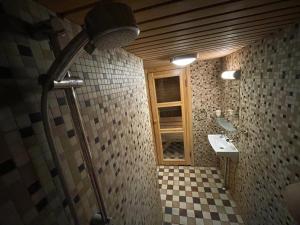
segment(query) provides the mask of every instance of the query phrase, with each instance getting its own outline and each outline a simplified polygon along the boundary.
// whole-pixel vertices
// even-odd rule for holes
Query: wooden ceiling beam
[[[145,0],[141,1],[137,0],[116,0],[117,2],[121,2],[131,6],[132,11],[138,14],[142,11],[149,10],[153,9],[173,3],[173,1],[171,0]],[[94,3],[80,7],[71,9],[72,10],[65,11],[59,14],[65,17],[70,14],[71,14],[84,10],[84,11],[88,11],[90,10],[96,5],[97,1]],[[102,0],[97,0],[100,1]]]
[[[219,6],[219,12],[221,17],[227,10],[227,13],[244,9],[247,9],[252,6],[254,7],[255,6],[263,8],[262,5],[267,4],[274,3],[276,6],[276,2],[279,2],[279,0],[254,0],[248,1],[250,0],[245,0],[243,1],[238,1],[243,3],[240,3],[239,7],[231,4],[235,3],[235,1],[231,3],[227,3],[231,5],[225,5],[222,7]],[[141,24],[139,20],[137,20],[137,21],[140,27],[140,29],[145,31],[151,29],[155,29],[160,26],[165,26],[168,19],[169,20],[174,22],[172,23],[167,25],[182,23],[183,21],[177,21],[177,16],[184,17],[184,14],[183,14],[172,17],[173,16],[171,16],[161,19],[166,22],[162,23],[163,22],[159,19],[153,20],[147,22],[143,21]],[[79,24],[83,24],[84,18],[86,14],[90,9],[91,8],[87,8],[67,15],[66,16],[68,19]],[[216,14],[212,15],[213,10],[209,8],[205,10],[210,10],[209,14],[206,14],[205,11],[197,10],[199,11],[189,12],[188,11],[187,15],[190,13],[194,13],[193,14],[195,18],[194,20],[200,19],[204,19],[209,15],[213,16],[217,16]],[[280,4],[285,5],[287,6],[287,8],[290,3],[285,1]],[[227,9],[224,11],[222,11],[222,8]],[[296,1],[294,0],[286,0],[288,1]],[[268,5],[267,9],[269,7],[272,5]],[[229,8],[233,6],[235,6],[234,8]],[[129,6],[133,7],[132,5]],[[159,8],[161,7],[156,7]]]
[[[199,54],[199,59],[205,59],[205,55],[209,52],[218,52],[218,56],[220,54],[225,54],[229,52],[229,51],[236,50],[240,49],[254,42],[256,40],[248,40],[250,41],[246,41],[240,44],[227,44],[227,46],[226,47],[220,46],[210,47],[202,48],[200,53]],[[149,58],[143,60],[146,62],[151,62],[166,61],[170,62],[170,58],[173,56],[169,56],[168,55],[158,58]]]
[[[242,48],[244,46],[240,46],[238,47],[234,47],[223,49],[225,48],[220,49],[208,50],[204,52],[202,52],[200,56],[197,60],[205,60],[218,57],[222,57],[229,54]],[[174,65],[172,64],[171,64],[169,59],[167,60],[159,60],[155,59],[157,60],[143,60],[144,66],[147,70],[147,71],[156,70],[160,70],[162,69],[156,67],[161,67],[163,66],[167,68],[172,67],[173,69]]]
[[[245,44],[249,44],[253,43],[253,39],[252,41],[246,42],[242,44],[233,46],[231,45],[227,45],[229,46],[225,48],[223,47],[219,47],[211,49],[209,48],[203,49],[201,52],[201,54],[199,54],[197,60],[202,60],[207,59],[208,54],[209,55],[214,55],[216,52],[218,56],[216,57],[221,57],[218,55],[226,55],[230,52],[236,51],[241,49],[243,48]],[[170,64],[170,58],[165,57],[167,58],[155,59],[144,59],[143,62],[146,63],[158,63],[162,62],[165,64],[167,61],[167,64]]]
[[[220,57],[229,52],[240,48],[256,40],[264,38],[270,33],[274,33],[277,29],[292,23],[300,22],[300,0],[186,0],[112,0],[126,3],[132,7],[138,24],[141,30],[140,37],[132,44],[126,47],[127,50],[141,57],[150,63],[157,63],[157,61],[168,62],[169,58],[176,55],[199,52],[204,58],[215,57]],[[78,24],[83,24],[84,18],[87,12],[100,0],[36,0],[62,16]]]
[[[224,5],[230,2],[232,2],[232,0],[200,0],[202,1],[196,0],[187,0],[183,1],[177,1],[173,2],[173,4],[164,5],[160,7],[156,7],[148,10],[143,10],[134,14],[137,22],[140,24],[151,21],[160,20],[171,16],[172,17],[176,15],[185,14],[190,13],[197,10],[204,9],[211,7],[215,7],[219,5]]]
[[[146,11],[151,10],[156,8],[165,6],[166,5],[171,5],[175,2],[172,0],[118,0],[116,1],[122,2],[129,5],[135,13],[137,13],[141,11]]]
[[[214,48],[223,47],[224,49],[229,46],[232,47],[238,46],[243,47],[249,42],[252,42],[256,40],[258,40],[263,36],[258,36],[254,37],[250,37],[246,39],[242,40],[243,39],[236,39],[233,41],[224,41],[212,44],[186,47],[181,49],[176,49],[171,51],[165,51],[164,53],[150,54],[144,55],[138,54],[134,54],[146,60],[152,59],[155,60],[160,59],[158,60],[165,59],[169,59],[177,55],[181,55],[183,53],[181,52],[194,53],[196,52],[201,55],[202,52],[208,50],[206,49],[210,49],[213,50]]]
[[[199,51],[199,56],[201,56],[203,52],[210,50],[212,50],[223,49],[224,51],[229,49],[236,48],[241,48],[253,42],[258,39],[253,38],[249,38],[249,40],[244,40],[243,42],[237,43],[238,42],[232,43],[225,43],[225,42],[218,45],[202,47],[198,48],[192,48],[191,51]],[[169,53],[164,55],[156,56],[148,56],[145,58],[142,59],[147,60],[169,60],[175,55],[177,55],[178,50],[177,52]],[[226,46],[226,47],[224,46],[225,44]]]
[[[96,5],[98,1],[103,1],[101,0],[63,0],[65,1],[57,0],[36,0],[40,3],[46,6],[52,10],[58,13],[59,16],[64,17],[77,24],[82,25],[84,22],[85,15]],[[122,2],[127,4],[131,7],[133,11],[137,13],[140,11],[146,10],[162,6],[168,4],[175,3],[171,0],[117,0],[118,2]]]
[[[158,35],[146,38],[138,38],[134,43],[127,47],[132,48],[137,46],[146,44],[146,45],[165,40],[171,38],[181,37],[184,35],[188,35],[200,32],[209,31],[214,31],[215,29],[226,28],[230,27],[247,25],[251,26],[253,24],[262,24],[279,20],[283,19],[287,19],[293,17],[300,16],[300,7],[294,7],[294,8],[262,14],[244,17],[239,19],[235,19],[226,21],[217,21],[219,22],[204,25],[185,29]],[[141,34],[142,36],[143,30]]]
[[[187,35],[177,36],[170,38],[169,38],[162,40],[144,43],[137,45],[133,45],[126,47],[126,50],[130,51],[143,50],[154,48],[162,46],[168,45],[171,43],[179,43],[191,41],[195,40],[199,40],[203,37],[209,36],[213,35],[226,34],[226,32],[251,30],[259,28],[267,28],[267,27],[280,25],[282,24],[293,23],[300,19],[300,15],[294,14],[295,15],[290,15],[283,17],[278,17],[274,22],[274,19],[270,20],[266,20],[256,21],[251,23],[241,24],[217,29],[210,29],[207,31],[201,32],[197,32]]]
[[[200,38],[195,38],[191,40],[178,42],[171,42],[168,44],[162,45],[155,47],[146,49],[132,50],[130,51],[137,54],[138,53],[148,53],[146,54],[153,52],[162,52],[171,49],[194,45],[205,43],[209,43],[214,42],[220,40],[228,39],[230,38],[231,39],[235,37],[243,37],[249,35],[253,35],[263,33],[270,33],[279,29],[280,28],[281,28],[286,24],[281,24],[281,25],[264,28],[250,30],[250,29],[243,31],[232,31],[221,33],[218,35],[209,35],[208,37]]]
[[[221,15],[217,15],[210,17],[186,22],[182,23],[178,23],[162,27],[159,22],[156,24],[155,29],[148,30],[140,26],[139,26],[142,31],[139,38],[153,37],[159,35],[165,34],[171,32],[184,30],[188,28],[194,28],[200,26],[205,26],[214,23],[231,20],[237,19],[238,20],[245,17],[250,16],[273,12],[280,10],[284,10],[293,8],[298,7],[300,3],[296,4],[294,2],[288,1],[286,2],[280,2],[272,4],[267,7],[257,7],[249,9],[246,9],[234,12],[225,13]]]
[[[269,33],[267,32],[263,32],[258,34],[253,35],[239,36],[232,38],[220,40],[208,43],[204,43],[186,46],[183,46],[178,48],[166,50],[158,52],[146,53],[141,52],[139,53],[131,52],[134,54],[144,59],[148,59],[149,57],[156,58],[160,58],[161,56],[165,56],[172,57],[176,55],[184,53],[185,54],[193,53],[197,52],[202,49],[209,46],[210,47],[226,44],[242,43],[243,40],[247,41],[250,40],[258,40],[264,37]]]
[[[175,24],[186,22],[194,20],[198,20],[219,15],[223,15],[227,13],[233,12],[254,7],[264,6],[278,2],[278,0],[255,0],[247,1],[243,0],[241,1],[233,1],[223,5],[219,5],[202,9],[197,10],[190,12],[183,13],[179,15],[170,16],[165,18],[154,20],[148,22],[138,23],[141,21],[137,20],[137,21],[141,30],[145,31],[159,27],[169,26]]]

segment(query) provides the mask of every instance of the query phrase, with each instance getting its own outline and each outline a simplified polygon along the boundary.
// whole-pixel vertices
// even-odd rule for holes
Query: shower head
[[[107,49],[116,48],[128,45],[131,42],[138,36],[139,32],[133,13],[130,7],[123,3],[102,0],[95,5],[95,7],[88,12],[85,18],[85,25],[82,31],[77,34],[60,53],[51,66],[48,72],[49,75],[43,85],[49,89],[50,89],[54,80],[58,81],[62,81],[71,65],[76,59],[76,57],[82,48],[84,48],[91,54],[95,47],[99,49]]]
[[[85,28],[90,40],[90,43],[99,49],[105,49],[116,48],[128,45],[130,43],[139,36],[139,28],[137,27],[133,13],[130,7],[125,4],[117,2],[99,2],[92,10],[88,12],[85,18]]]

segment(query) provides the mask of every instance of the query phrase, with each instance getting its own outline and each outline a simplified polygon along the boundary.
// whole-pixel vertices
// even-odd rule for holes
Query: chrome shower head
[[[73,38],[54,61],[48,72],[48,79],[44,82],[44,86],[50,89],[54,80],[59,81],[63,80],[69,68],[75,60],[78,54],[82,48],[85,48],[87,52],[91,54],[95,47],[99,49],[107,49],[116,48],[128,45],[131,42],[138,36],[139,32],[133,13],[130,7],[125,4],[121,3],[102,0],[92,10],[87,13],[85,20],[85,28]]]
[[[99,2],[92,10],[88,12],[85,18],[85,28],[88,35],[90,39],[90,43],[99,49],[105,49],[116,48],[128,45],[130,43],[139,36],[139,28],[137,27],[133,13],[130,7],[125,4],[117,2]]]

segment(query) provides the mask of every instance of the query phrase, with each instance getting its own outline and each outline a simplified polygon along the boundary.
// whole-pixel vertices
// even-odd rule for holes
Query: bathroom
[[[122,0],[117,2],[126,3],[132,10],[140,32],[136,39],[120,48],[114,48],[98,45],[95,50],[89,43],[79,48],[61,51],[72,42],[86,36],[80,31],[91,28],[83,27],[85,15],[99,3],[95,0],[63,0],[2,0],[0,4],[1,17],[0,56],[0,103],[0,141],[1,145],[0,158],[1,183],[0,200],[0,224],[6,225],[41,224],[57,225],[120,224],[135,225],[182,224],[196,224],[295,225],[299,223],[300,169],[300,3],[295,0],[278,1],[272,0],[251,1],[247,0],[182,1],[160,0]],[[50,69],[61,68],[64,77],[59,81],[49,81]],[[174,65],[176,59],[194,59],[186,66]],[[235,151],[229,152],[214,148],[222,138],[222,149],[229,147]],[[106,9],[101,6],[96,16],[103,16]],[[176,154],[168,158],[166,149]],[[95,29],[106,23],[108,19],[103,23],[95,23]],[[68,57],[74,57],[71,63],[64,61]],[[109,5],[114,1],[98,1]],[[158,101],[160,95],[167,100]],[[177,125],[169,124],[170,118]]]

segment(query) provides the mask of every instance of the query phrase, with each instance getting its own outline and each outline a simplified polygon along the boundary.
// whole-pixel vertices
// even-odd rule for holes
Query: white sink
[[[227,137],[225,135],[219,134],[209,134],[208,137],[209,142],[216,153],[217,155],[232,158],[230,159],[236,160],[238,159],[239,153],[235,146],[234,146],[232,142],[226,141]]]

